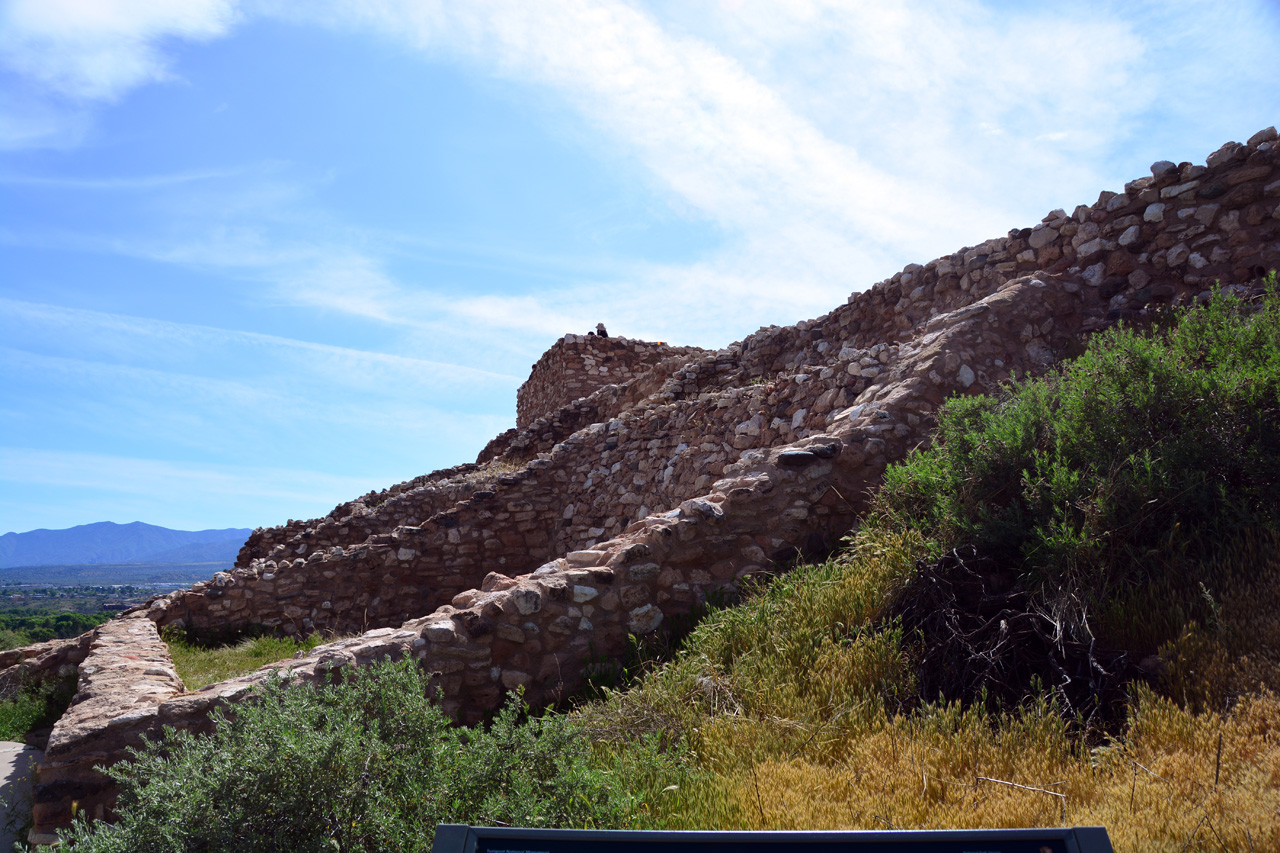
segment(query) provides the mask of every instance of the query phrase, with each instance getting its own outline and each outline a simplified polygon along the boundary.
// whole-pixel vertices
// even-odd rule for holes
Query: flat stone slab
[[[31,818],[32,793],[36,775],[35,767],[43,758],[43,751],[26,744],[0,740],[0,850],[10,850],[20,836],[19,832]]]

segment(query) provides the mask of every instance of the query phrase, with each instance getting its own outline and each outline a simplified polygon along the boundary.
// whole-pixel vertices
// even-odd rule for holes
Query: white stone
[[[511,600],[515,603],[517,610],[523,615],[530,615],[541,610],[542,605],[541,594],[535,589],[526,588],[514,588],[510,593]]]
[[[457,638],[457,634],[451,622],[438,622],[440,623],[429,624],[423,629],[423,634],[428,641],[435,643],[453,643]]]
[[[573,600],[577,603],[581,603],[589,601],[597,597],[599,594],[598,590],[590,586],[578,585],[574,585]]]
[[[1198,181],[1189,181],[1179,185],[1167,187],[1161,190],[1160,197],[1163,199],[1175,198],[1197,188],[1201,182]]]
[[[569,566],[576,567],[592,567],[601,565],[607,557],[607,552],[596,550],[580,550],[569,552],[565,557]]]
[[[1078,251],[1078,259],[1083,260],[1088,258],[1104,250],[1108,247],[1107,241],[1099,237],[1089,241],[1079,246]]]
[[[1059,234],[1057,230],[1049,227],[1043,227],[1033,231],[1028,239],[1028,243],[1032,249],[1039,249],[1051,243],[1058,238]]]
[[[663,620],[663,614],[657,607],[651,604],[647,604],[630,611],[629,616],[629,630],[635,634],[645,634],[650,633],[658,628]]]
[[[1213,220],[1219,211],[1219,205],[1215,204],[1211,204],[1201,206],[1195,210],[1195,217],[1198,222],[1206,227],[1212,224]]]
[[[1144,220],[1148,222],[1162,222],[1164,218],[1164,212],[1166,205],[1162,203],[1157,202],[1149,205],[1144,213]]]
[[[1126,229],[1120,236],[1117,241],[1120,246],[1128,246],[1138,241],[1141,235],[1141,227],[1135,224]]]
[[[965,364],[960,367],[956,377],[959,384],[966,389],[972,385],[976,378],[975,373],[969,365]]]

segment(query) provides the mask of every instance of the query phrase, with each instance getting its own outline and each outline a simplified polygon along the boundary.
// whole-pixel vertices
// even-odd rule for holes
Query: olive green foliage
[[[117,825],[78,823],[69,839],[77,851],[375,851],[428,851],[437,822],[592,828],[631,826],[644,808],[619,777],[596,767],[589,742],[565,717],[529,717],[518,704],[508,704],[487,728],[456,729],[426,696],[429,678],[410,662],[355,668],[343,682],[314,687],[272,681],[252,700],[236,706],[234,721],[217,712],[215,734],[202,737],[173,731],[107,772],[121,785]],[[636,745],[637,759],[647,752],[644,744]],[[666,760],[652,754],[646,764]]]
[[[893,593],[912,569],[923,544],[918,535],[869,530],[848,542],[839,555],[819,565],[804,565],[748,590],[741,606],[713,611],[688,637],[673,660],[627,691],[605,691],[604,701],[578,709],[576,715],[600,741],[630,742],[651,733],[688,744],[701,763],[722,767],[745,761],[764,743],[782,749],[818,748],[847,737],[851,729],[887,710],[893,711],[915,691],[897,625],[880,623]]]
[[[1194,569],[1244,532],[1280,524],[1280,342],[1280,302],[1272,296],[1256,311],[1221,291],[1205,306],[1173,315],[1147,335],[1122,327],[1093,336],[1084,355],[1043,379],[1012,385],[1004,395],[953,399],[941,409],[934,445],[888,471],[871,523],[921,531],[940,553],[965,544],[1021,573],[1029,586],[1084,587],[1096,598],[1150,595],[1149,585],[1168,585],[1175,574],[1192,583],[1209,582]],[[1185,598],[1186,589],[1169,587],[1166,598]],[[1170,615],[1170,627],[1189,614]]]

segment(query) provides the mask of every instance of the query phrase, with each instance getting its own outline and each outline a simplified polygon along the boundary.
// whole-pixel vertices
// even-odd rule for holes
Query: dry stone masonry
[[[538,418],[548,416],[567,404],[609,384],[621,384],[646,372],[658,362],[670,356],[690,357],[703,351],[694,347],[680,347],[627,339],[623,337],[602,337],[593,333],[586,335],[566,335],[554,344],[532,367],[530,378],[517,391],[517,428],[526,427]]]
[[[767,327],[715,353],[595,336],[565,336],[536,366],[521,394],[518,426],[493,440],[476,463],[439,471],[341,505],[326,517],[253,532],[233,571],[159,598],[87,635],[87,657],[60,656],[56,666],[79,665],[81,692],[54,732],[39,779],[34,838],[45,840],[70,818],[73,801],[108,814],[112,790],[91,765],[119,760],[125,747],[163,725],[202,730],[212,707],[241,699],[272,672],[312,681],[331,669],[411,656],[436,675],[435,688],[447,712],[466,724],[479,721],[517,687],[535,704],[553,703],[581,687],[585,669],[625,650],[628,634],[646,634],[751,574],[775,570],[796,556],[821,554],[856,523],[886,466],[926,441],[938,406],[951,395],[992,392],[1010,378],[1037,374],[1080,351],[1085,334],[1120,321],[1140,321],[1162,306],[1202,301],[1216,280],[1259,295],[1258,278],[1280,265],[1280,151],[1273,128],[1211,154],[1206,165],[1156,163],[1152,173],[1071,212],[1053,211],[1038,224],[893,275],[823,317],[786,327]],[[360,633],[232,681],[187,693],[177,682],[155,629],[166,625],[208,635],[246,631]]]

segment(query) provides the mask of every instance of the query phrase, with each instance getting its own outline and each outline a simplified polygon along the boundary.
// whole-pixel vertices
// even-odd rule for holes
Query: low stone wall
[[[68,710],[53,728],[38,773],[38,781],[34,793],[34,827],[30,839],[33,843],[50,844],[57,840],[52,828],[70,823],[73,807],[99,819],[107,815],[116,791],[95,767],[107,766],[128,757],[127,748],[142,746],[142,735],[157,732],[157,711],[162,702],[184,691],[183,685],[175,670],[166,644],[160,639],[155,625],[142,614],[133,614],[110,621],[89,634],[89,651],[79,666],[77,691]]]
[[[25,687],[36,686],[50,679],[68,678],[76,674],[78,666],[88,654],[94,631],[90,631],[75,638],[50,641],[0,652],[0,697],[9,697]]]
[[[624,383],[648,371],[657,363],[673,355],[688,358],[702,352],[699,348],[674,346],[619,337],[568,334],[552,345],[532,367],[530,377],[517,391],[517,429],[526,427],[539,418],[547,417],[566,404],[589,395],[604,385]]]

